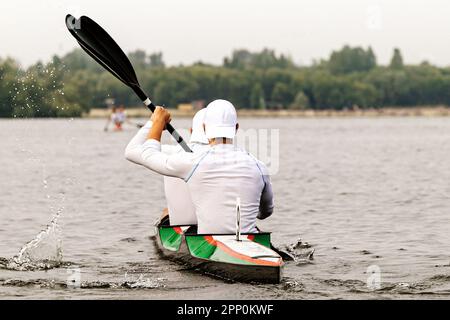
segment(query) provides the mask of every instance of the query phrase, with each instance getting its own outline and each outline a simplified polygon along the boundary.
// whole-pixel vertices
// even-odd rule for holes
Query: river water
[[[357,118],[275,119],[242,119],[240,128],[279,129],[279,145],[278,170],[272,177],[276,200],[276,210],[272,217],[260,224],[261,229],[273,231],[273,242],[279,246],[293,246],[300,239],[315,250],[314,259],[289,262],[285,265],[284,279],[280,285],[242,284],[211,278],[159,257],[150,238],[153,233],[152,224],[165,206],[162,179],[154,173],[127,162],[123,156],[125,146],[137,129],[129,127],[123,132],[103,132],[103,120],[0,120],[0,298],[76,299],[93,298],[148,299],[383,299],[450,298],[450,118]],[[178,119],[173,123],[176,128],[188,128],[188,119]]]

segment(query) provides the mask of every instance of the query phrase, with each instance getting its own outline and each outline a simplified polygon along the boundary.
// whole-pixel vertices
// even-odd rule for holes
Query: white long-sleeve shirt
[[[134,163],[139,165],[143,165],[142,157],[141,157],[143,150],[143,144],[147,141],[147,137],[150,130],[152,126],[152,121],[149,119],[143,127],[139,129],[137,133],[128,144],[125,151],[125,155],[126,159]],[[182,148],[178,145],[162,145],[162,151],[168,154],[173,154],[178,152]]]
[[[256,218],[264,219],[273,213],[273,194],[267,167],[248,153],[230,144],[219,144],[198,152],[191,153],[181,152],[167,154],[161,150],[161,142],[152,139],[147,140],[142,144],[136,144],[136,136],[130,143],[135,147],[127,147],[126,158],[131,161],[137,163],[165,176],[176,177],[182,179],[187,182],[198,220],[198,233],[214,234],[221,233],[234,233],[236,228],[236,199],[240,198],[241,232],[256,232]]]
[[[198,223],[194,205],[187,185],[185,181],[181,179],[167,176],[164,176],[164,189],[169,215],[170,225],[197,225]],[[126,158],[131,161],[142,166],[143,162],[142,159],[143,145],[147,139],[148,134],[153,123],[149,120],[138,132],[135,136],[129,143],[126,149]],[[180,152],[186,152],[178,145],[162,145],[163,152],[167,154],[172,154]],[[209,146],[201,143],[190,143],[189,146],[195,153],[202,149],[209,148]]]
[[[171,225],[180,225],[184,226],[189,225],[197,225],[198,223],[194,205],[192,199],[187,183],[183,180],[175,177],[164,176],[164,189],[169,215],[169,220]],[[210,146],[206,144],[196,143],[189,143],[188,145],[193,152],[201,152]],[[177,150],[173,150],[172,154],[176,152],[185,153],[182,147],[178,146]],[[165,149],[164,144],[161,149]]]

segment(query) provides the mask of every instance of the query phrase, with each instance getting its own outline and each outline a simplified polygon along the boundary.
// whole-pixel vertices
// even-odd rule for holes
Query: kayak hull
[[[195,233],[196,226],[170,226],[163,221],[155,224],[155,242],[159,252],[163,257],[180,262],[204,273],[220,278],[243,282],[274,283],[280,283],[282,276],[282,271],[284,263],[281,257],[274,251],[270,249],[270,233],[241,234],[241,241],[237,241],[234,235],[208,235]]]

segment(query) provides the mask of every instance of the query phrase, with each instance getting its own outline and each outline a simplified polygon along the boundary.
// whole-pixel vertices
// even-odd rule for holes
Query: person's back
[[[241,232],[256,232],[256,219],[259,213],[261,195],[265,184],[263,178],[260,167],[265,168],[246,152],[241,150],[230,144],[220,144],[212,147],[208,153],[200,162],[197,168],[188,181],[191,195],[196,211],[199,233],[234,233],[236,229],[236,218],[237,198],[240,198]]]

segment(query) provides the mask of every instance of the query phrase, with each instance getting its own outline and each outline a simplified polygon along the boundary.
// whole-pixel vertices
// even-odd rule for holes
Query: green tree
[[[19,68],[18,64],[15,60],[11,59],[4,60],[0,59],[0,117],[12,117],[13,113],[15,96],[17,93],[17,79],[19,75]]]
[[[352,48],[348,46],[344,46],[341,50],[337,51],[333,51],[330,57],[328,64],[329,70],[334,74],[345,74],[355,72],[366,72],[376,67],[376,58],[371,48],[370,47],[366,50],[360,47]]]
[[[154,53],[149,56],[150,67],[155,68],[161,68],[165,67],[165,62],[164,64],[163,56],[162,52],[156,52],[158,53]]]
[[[83,110],[83,111],[88,112],[91,108],[95,106],[99,106],[103,104],[104,96],[99,97],[98,84],[98,75],[87,70],[80,70],[70,74],[71,75],[66,82],[64,88],[64,93],[69,103],[79,104]],[[113,76],[107,75],[111,77]]]
[[[289,57],[276,54],[273,50],[265,49],[259,52],[251,52],[247,50],[237,50],[219,66],[198,63],[188,66],[165,67],[161,52],[148,55],[141,49],[129,54],[137,69],[142,87],[151,94],[151,99],[170,107],[176,107],[178,103],[199,100],[209,101],[219,98],[229,99],[238,107],[262,108],[266,105],[291,108],[334,109],[350,108],[356,105],[362,108],[390,106],[450,105],[450,68],[439,68],[428,62],[413,66],[404,66],[401,52],[396,48],[390,66],[377,66],[375,56],[371,48],[364,49],[346,46],[340,50],[333,52],[328,61],[321,60],[308,67],[295,66]],[[142,104],[132,91],[100,66],[79,48],[61,57],[55,55],[49,63],[37,63],[23,70],[13,59],[0,59],[0,117],[21,117],[78,116],[94,107],[104,107],[105,98],[114,98],[119,105],[134,106]]]
[[[274,87],[272,91],[271,98],[272,103],[279,105],[285,106],[291,102],[292,101],[291,97],[291,93],[287,84],[281,82],[277,82]]]
[[[164,104],[169,107],[176,107],[180,103],[191,102],[193,97],[198,89],[197,83],[172,70],[166,74],[166,78],[162,79],[158,83],[154,90],[154,96],[157,102],[159,100],[161,104]]]
[[[253,58],[251,53],[247,50],[237,50],[233,51],[231,59],[229,58],[225,58],[224,61],[224,65],[225,67],[234,68],[239,68],[241,69],[251,65],[252,63]]]
[[[250,96],[250,107],[256,109],[265,109],[266,107],[265,99],[264,94],[262,87],[260,83],[256,83],[253,87]]]
[[[390,68],[395,69],[402,69],[404,65],[403,64],[403,58],[401,53],[399,49],[395,47],[394,51],[390,64]]]
[[[128,57],[133,66],[138,70],[140,70],[145,69],[148,65],[148,61],[146,52],[143,50],[138,49],[129,53],[128,52]]]
[[[73,72],[79,70],[88,70],[99,73],[104,72],[104,69],[81,49],[75,49],[61,58],[61,62],[65,65],[67,71]]]
[[[289,107],[291,109],[306,109],[310,107],[309,99],[305,94],[303,91],[299,91],[295,97],[294,101],[293,102]]]
[[[224,58],[224,66],[230,68],[242,69],[249,68],[258,68],[265,69],[274,67],[279,68],[283,68],[294,67],[294,64],[290,58],[283,55],[277,56],[274,50],[271,50],[266,48],[259,52],[253,53],[247,50],[237,50],[233,51],[231,58]]]

